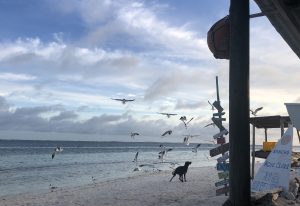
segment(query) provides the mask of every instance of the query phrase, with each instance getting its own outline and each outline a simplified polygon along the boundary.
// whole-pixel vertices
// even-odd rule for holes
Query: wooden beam
[[[229,74],[229,113],[230,151],[230,171],[229,176],[230,184],[230,203],[235,206],[251,206],[250,195],[250,181],[251,177],[250,172],[250,139],[249,116],[249,0],[231,0],[230,9],[230,60],[229,65],[230,69]]]

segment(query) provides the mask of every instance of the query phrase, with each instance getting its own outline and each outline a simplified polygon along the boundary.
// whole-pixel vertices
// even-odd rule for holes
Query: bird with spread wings
[[[169,119],[172,115],[173,116],[178,115],[174,113],[162,113],[158,112],[158,114],[166,115]]]
[[[114,100],[123,102],[122,103],[122,104],[126,104],[126,102],[131,102],[136,100],[134,99],[128,99],[122,98],[124,99],[120,99],[116,98],[118,99],[112,98],[110,99]]]
[[[263,107],[260,107],[254,110],[249,109],[251,110],[250,111],[253,116],[257,116],[257,112],[263,109]]]

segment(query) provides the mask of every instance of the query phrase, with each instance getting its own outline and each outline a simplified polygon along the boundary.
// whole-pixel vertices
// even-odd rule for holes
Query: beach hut
[[[231,0],[229,17],[230,23],[230,47],[229,68],[230,72],[229,81],[229,98],[230,146],[230,196],[228,204],[246,206],[251,205],[250,196],[250,166],[249,162],[250,158],[250,140],[249,117],[249,16],[249,1]],[[255,0],[262,12],[269,20],[274,27],[287,43],[300,59],[300,14],[299,9],[300,2],[297,0]]]
[[[277,143],[268,141],[268,129],[280,129],[280,137],[277,138],[279,139],[284,133],[284,128],[287,128],[289,123],[291,123],[289,116],[284,116],[277,115],[273,116],[269,116],[251,117],[249,121],[252,126],[252,160],[251,174],[252,180],[254,176],[255,162],[255,157],[262,158],[267,158],[267,157],[275,145]],[[264,129],[264,137],[263,148],[260,150],[255,151],[256,140],[255,142],[256,136],[256,130],[258,129]]]

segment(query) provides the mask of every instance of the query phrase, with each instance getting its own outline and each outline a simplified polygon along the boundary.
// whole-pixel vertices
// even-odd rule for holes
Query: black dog
[[[179,179],[182,183],[183,181],[183,177],[185,182],[186,182],[186,174],[189,166],[192,162],[187,161],[184,166],[180,166],[175,169],[172,173],[173,177],[170,179],[170,183],[172,180],[176,175],[177,174],[179,175]]]

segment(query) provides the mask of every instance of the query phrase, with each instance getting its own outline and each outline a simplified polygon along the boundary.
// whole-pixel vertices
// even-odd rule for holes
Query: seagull
[[[131,138],[135,139],[133,138],[138,135],[139,135],[139,133],[133,132],[135,133],[131,132]]]
[[[168,152],[174,150],[170,148],[171,149],[167,149],[164,145],[161,144],[160,147],[163,148],[159,153],[158,158],[158,159],[162,160],[163,163],[163,161],[165,156],[166,156]]]
[[[214,108],[213,104],[210,104],[212,103],[208,100],[209,105],[211,106],[211,110],[215,110],[215,106]]]
[[[257,116],[256,114],[258,114],[256,113],[264,108],[262,107],[260,107],[254,110],[254,111],[250,109],[250,111],[252,115]]]
[[[95,185],[96,181],[96,178],[92,176],[91,179],[92,177],[92,181]]]
[[[51,191],[52,193],[53,191],[54,190],[58,188],[59,187],[54,186],[51,184],[49,184],[49,188]]]
[[[139,171],[142,170],[138,167],[137,163],[138,165],[138,158],[139,152],[137,152],[133,161],[134,162],[136,163],[136,166],[133,171]]]
[[[192,149],[192,152],[197,153],[198,150],[201,145],[202,144],[197,144],[197,146]]]
[[[52,160],[54,158],[56,153],[58,152],[62,152],[63,150],[63,148],[57,146],[52,154]]]
[[[173,116],[178,115],[174,113],[159,113],[158,111],[158,114],[166,115],[169,119],[172,115]]]
[[[126,102],[131,102],[136,100],[134,99],[124,99],[126,98],[121,99],[117,99],[111,98],[113,100],[120,101],[124,104],[126,104]]]
[[[137,152],[133,161],[134,162],[138,163],[137,162],[137,160],[139,152]]]
[[[160,136],[164,136],[168,134],[171,135],[172,134],[172,130],[169,130],[165,132]]]
[[[205,124],[204,128],[207,127],[211,126],[215,127],[215,123],[210,123],[206,125]]]
[[[189,139],[194,137],[201,136],[199,135],[193,135],[187,134],[189,135],[182,135],[185,136],[183,142],[184,143],[187,145],[191,144],[189,143]]]
[[[181,118],[180,116],[180,120],[184,123],[186,129],[187,129],[187,125],[195,118],[193,116],[187,123],[186,120],[187,120],[186,116],[182,116]]]

